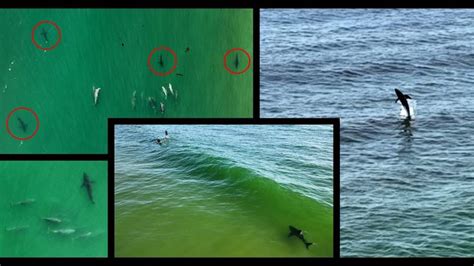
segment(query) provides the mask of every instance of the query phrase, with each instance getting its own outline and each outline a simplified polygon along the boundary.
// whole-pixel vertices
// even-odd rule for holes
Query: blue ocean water
[[[341,256],[453,256],[473,257],[474,251],[474,10],[422,9],[290,9],[262,9],[261,14],[261,117],[341,117]],[[400,116],[400,106],[395,101],[395,87],[412,97],[416,103],[416,118],[409,121]]]

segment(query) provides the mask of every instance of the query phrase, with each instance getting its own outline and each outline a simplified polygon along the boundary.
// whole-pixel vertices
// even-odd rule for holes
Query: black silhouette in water
[[[239,66],[239,58],[237,53],[234,61],[234,63],[236,70]]]
[[[290,232],[288,236],[288,237],[295,236],[302,240],[305,245],[308,250],[310,245],[311,246],[314,243],[308,242],[306,241],[303,235],[303,231],[296,228],[290,225],[289,228]]]
[[[47,44],[49,43],[49,40],[47,36],[47,32],[44,27],[43,29],[42,27],[42,30],[40,34],[41,34],[41,37],[42,35],[44,39]]]
[[[91,181],[86,173],[84,173],[83,176],[83,182],[81,187],[85,187],[86,191],[87,191],[88,195],[89,198],[92,203],[95,203],[93,199],[92,190],[92,185],[94,182],[95,181]]]
[[[188,46],[185,51],[187,53],[191,52],[190,51],[190,48]]]
[[[175,74],[178,76],[185,76],[183,74],[179,73]]]
[[[396,101],[394,102],[398,102],[400,99],[400,101],[402,105],[405,109],[408,115],[408,120],[411,120],[411,116],[410,109],[407,99],[412,99],[409,95],[405,94],[403,94],[400,90],[396,89],[395,90],[397,97]]]
[[[19,123],[19,127],[21,128],[23,132],[26,132],[28,127],[28,126],[22,119],[18,117],[18,119],[17,117]]]
[[[36,202],[36,200],[34,199],[26,199],[24,200],[10,203],[11,208],[12,207],[17,206],[24,206],[31,205],[31,204]]]
[[[161,67],[164,67],[164,64],[162,55],[160,55],[159,62],[158,62]]]

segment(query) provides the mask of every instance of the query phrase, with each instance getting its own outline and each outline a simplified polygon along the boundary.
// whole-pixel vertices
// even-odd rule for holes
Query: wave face
[[[474,88],[474,33],[473,10],[419,9],[321,10],[315,9],[265,10],[261,12],[261,117],[341,117],[341,256],[453,256],[474,257],[473,229],[474,197],[473,177]],[[395,101],[394,87],[416,99],[416,119],[410,123],[404,123],[400,117],[400,107]]]
[[[121,256],[332,256],[333,240],[332,207],[333,203],[332,126],[280,126],[266,125],[174,126],[117,126],[116,131],[115,183],[116,209],[116,255]],[[299,239],[287,238],[289,224],[306,230],[307,239],[318,244],[307,251]],[[166,129],[171,134],[170,141],[161,146],[156,144],[152,140],[163,136]]]

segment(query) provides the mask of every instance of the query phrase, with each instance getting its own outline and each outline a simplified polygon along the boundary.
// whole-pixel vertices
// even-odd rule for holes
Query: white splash
[[[415,119],[416,115],[416,100],[407,99],[407,100],[409,107],[410,111],[411,119]],[[404,107],[400,104],[400,117],[404,119],[408,117],[407,111],[406,111]]]

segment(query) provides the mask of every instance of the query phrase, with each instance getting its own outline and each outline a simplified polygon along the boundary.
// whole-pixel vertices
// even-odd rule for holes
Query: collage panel
[[[0,161],[0,258],[20,258],[99,257],[106,258],[108,253],[108,226],[107,161]]]
[[[94,9],[86,8],[81,9],[0,9],[0,31],[4,37],[0,45],[0,112],[3,128],[0,132],[0,154],[107,154],[107,118],[253,118],[253,9]]]
[[[261,117],[341,117],[341,158],[340,223],[341,257],[473,257],[474,172],[472,135],[474,131],[474,96],[472,87],[474,83],[474,29],[472,9],[260,9],[260,111]]]
[[[185,124],[178,120],[176,124],[162,121],[166,124],[114,124],[115,224],[115,257],[316,257],[333,258],[335,245],[334,232],[334,133],[333,124],[280,124],[276,121],[271,121],[267,124],[238,124],[234,122],[219,124]]]

